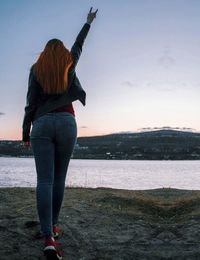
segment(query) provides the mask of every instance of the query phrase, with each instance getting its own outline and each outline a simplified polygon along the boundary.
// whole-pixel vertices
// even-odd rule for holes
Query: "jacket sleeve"
[[[82,51],[82,47],[86,37],[90,28],[90,24],[86,23],[85,23],[82,28],[77,37],[74,44],[73,45],[71,49],[71,53],[73,61],[73,63],[71,67],[71,68],[75,68],[77,64],[80,57]]]
[[[28,89],[26,97],[26,105],[24,109],[25,112],[22,127],[23,130],[22,135],[22,140],[25,141],[30,141],[30,136],[29,136],[31,125],[34,115],[35,112],[37,108],[37,103],[39,92],[39,90],[37,84],[31,69],[29,76],[28,85]]]

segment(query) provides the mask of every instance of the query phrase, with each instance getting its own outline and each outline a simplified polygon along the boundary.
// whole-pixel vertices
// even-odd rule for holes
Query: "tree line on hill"
[[[78,137],[72,157],[72,158],[77,159],[112,159],[135,160],[200,160],[200,133],[171,130],[157,130],[159,131],[154,131],[135,133],[126,133],[105,135],[101,136],[83,137]],[[24,157],[33,156],[32,148],[28,149],[24,147],[21,141],[0,140],[0,156],[17,156]]]

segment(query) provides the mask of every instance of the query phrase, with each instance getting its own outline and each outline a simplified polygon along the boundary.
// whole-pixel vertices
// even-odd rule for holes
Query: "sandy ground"
[[[163,189],[140,191],[132,191],[108,189],[101,188],[97,189],[75,188],[67,188],[65,192],[65,196],[60,216],[60,226],[63,230],[63,234],[58,240],[64,255],[63,259],[76,260],[104,259],[151,260],[170,259],[179,260],[196,260],[200,259],[200,191],[193,191],[170,189]],[[43,239],[35,237],[40,229],[36,210],[35,193],[35,189],[27,188],[0,188],[0,260],[17,260],[26,259],[30,260],[43,259]]]

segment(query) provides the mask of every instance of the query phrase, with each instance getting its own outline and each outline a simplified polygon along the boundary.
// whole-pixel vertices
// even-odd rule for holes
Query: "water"
[[[200,161],[145,161],[113,160],[74,160],[76,159],[70,161],[70,163],[66,180],[66,186],[81,187],[90,187],[94,188],[99,187],[108,187],[120,189],[139,190],[167,187],[183,189],[189,189],[200,190]],[[0,157],[0,187],[36,187],[36,174],[34,158],[24,158]]]

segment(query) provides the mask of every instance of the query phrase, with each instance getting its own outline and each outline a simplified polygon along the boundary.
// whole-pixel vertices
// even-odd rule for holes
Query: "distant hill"
[[[160,160],[200,160],[200,133],[172,130],[156,130],[158,131],[153,131],[134,133],[122,133],[99,136],[85,137],[79,137],[73,154],[73,158],[80,159],[115,159]],[[20,141],[8,141],[0,141],[0,156],[32,156],[32,149],[25,149]]]

